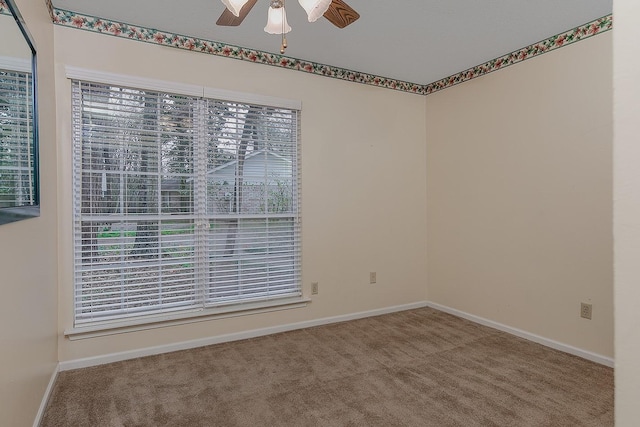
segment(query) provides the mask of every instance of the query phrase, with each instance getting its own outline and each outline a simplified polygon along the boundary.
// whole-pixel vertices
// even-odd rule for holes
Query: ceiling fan
[[[314,22],[322,16],[339,28],[344,28],[357,20],[360,16],[357,12],[342,0],[297,0],[307,13],[309,22]],[[285,0],[270,0],[267,23],[264,30],[268,33],[273,34],[282,34],[282,45],[280,51],[283,55],[287,45],[285,36],[291,29],[286,20],[285,4]],[[217,21],[216,24],[220,26],[236,26],[240,25],[257,2],[257,0],[221,0],[226,8]]]

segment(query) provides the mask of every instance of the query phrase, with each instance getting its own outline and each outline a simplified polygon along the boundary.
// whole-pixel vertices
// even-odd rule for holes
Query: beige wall
[[[57,361],[56,323],[57,319],[57,275],[56,228],[57,224],[56,203],[57,190],[56,185],[55,110],[53,68],[53,26],[43,1],[17,0],[17,5],[35,39],[38,52],[40,106],[43,112],[40,118],[41,144],[41,217],[0,226],[0,287],[3,293],[0,302],[0,426],[23,426],[32,424]]]
[[[178,342],[421,301],[426,297],[426,242],[425,106],[424,97],[285,70],[59,27],[55,27],[60,155],[60,243],[59,250],[61,271],[59,333],[72,326],[71,175],[70,83],[65,77],[66,65],[125,74],[298,100],[302,100],[302,170],[303,278],[305,293],[309,293],[310,282],[319,281],[320,291],[307,308],[205,322],[71,342],[60,334],[60,360],[64,361]],[[369,285],[369,271],[377,271],[378,284]]]
[[[427,97],[428,300],[607,357],[613,357],[612,258],[612,90],[611,86],[612,36],[606,33],[443,91]],[[593,320],[580,319],[579,312],[581,300],[593,304]]]
[[[17,0],[40,50],[42,190],[42,217],[0,227],[0,281],[6,294],[0,303],[1,330],[0,425],[27,425],[32,421],[56,362],[94,356],[420,301],[429,300],[607,356],[613,356],[611,197],[611,34],[602,35],[427,97],[423,97],[58,27],[53,29],[42,3]],[[61,334],[72,325],[70,86],[64,71],[66,65],[300,100],[303,104],[303,266],[305,294],[311,281],[320,281],[320,292],[306,308],[150,330],[71,342]],[[617,329],[617,415],[620,426],[637,418],[640,376],[636,361],[640,348],[638,317],[632,309],[638,298],[637,233],[640,204],[631,188],[640,186],[631,163],[637,158],[637,122],[625,113],[617,119],[617,233],[617,321],[627,327]],[[618,110],[636,112],[638,63],[632,45],[616,44],[618,51],[627,51],[626,62],[620,61]],[[580,300],[594,303],[594,318],[590,322],[577,317]],[[368,271],[378,272],[378,285],[368,285]],[[53,65],[53,34],[56,40],[55,101]],[[623,29],[637,39],[637,29],[630,24]],[[56,277],[61,279],[56,305]],[[616,0],[632,8],[633,0]],[[56,358],[55,324],[59,349]]]
[[[0,62],[3,58],[1,57],[19,58],[28,61],[31,59],[31,52],[23,36],[11,15],[0,15],[0,38],[3,42],[0,46]]]
[[[616,425],[622,427],[637,426],[640,418],[640,325],[640,312],[637,307],[640,302],[640,82],[640,60],[638,53],[640,6],[637,0],[614,0],[615,21],[614,34],[614,227],[615,248],[615,341]]]

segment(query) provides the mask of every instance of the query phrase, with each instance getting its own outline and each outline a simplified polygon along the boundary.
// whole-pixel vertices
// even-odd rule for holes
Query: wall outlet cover
[[[582,318],[589,319],[589,321],[592,317],[592,304],[585,303],[581,303],[581,308],[580,315]]]

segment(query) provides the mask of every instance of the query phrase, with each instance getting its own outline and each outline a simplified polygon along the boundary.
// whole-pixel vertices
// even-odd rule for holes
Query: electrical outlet
[[[376,282],[376,272],[370,272],[370,284],[375,284]]]
[[[319,286],[318,282],[312,282],[311,285],[311,292],[313,295],[317,295],[319,291],[318,286],[319,288]]]
[[[582,318],[589,319],[589,321],[592,317],[592,304],[582,303],[581,304],[581,308],[580,315]]]

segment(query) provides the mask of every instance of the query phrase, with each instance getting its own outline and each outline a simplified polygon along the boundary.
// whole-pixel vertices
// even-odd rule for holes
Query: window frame
[[[298,258],[296,271],[298,295],[290,297],[243,302],[237,302],[231,305],[223,305],[212,307],[193,308],[174,312],[165,312],[126,317],[110,320],[104,320],[76,323],[75,301],[77,284],[75,279],[76,271],[74,266],[73,296],[74,306],[72,317],[74,322],[73,327],[65,331],[65,335],[75,339],[91,336],[99,336],[126,331],[154,328],[177,324],[189,323],[212,319],[265,312],[306,306],[309,301],[303,294],[302,277],[302,233],[301,229],[300,188],[301,173],[300,168],[301,155],[300,144],[301,139],[300,124],[302,106],[300,101],[217,89],[144,78],[99,72],[67,66],[66,73],[68,79],[87,82],[146,90],[199,98],[203,100],[216,100],[294,110],[296,115],[296,168],[293,177],[296,182],[294,224],[297,239],[294,243]],[[77,244],[73,244],[74,252]]]
[[[33,79],[31,61],[8,57],[0,57],[0,81],[0,94],[11,94],[14,102],[9,104],[9,114],[3,118],[13,123],[8,134],[13,136],[13,143],[8,146],[16,152],[13,161],[19,163],[8,166],[0,166],[0,193],[11,189],[15,191],[6,197],[11,203],[3,206],[3,201],[0,201],[0,211],[8,211],[15,210],[16,217],[0,218],[0,224],[19,218],[20,211],[39,204],[36,181],[36,161],[34,139],[35,129],[31,107],[33,100]],[[13,186],[7,186],[3,175],[12,174],[17,175]]]

